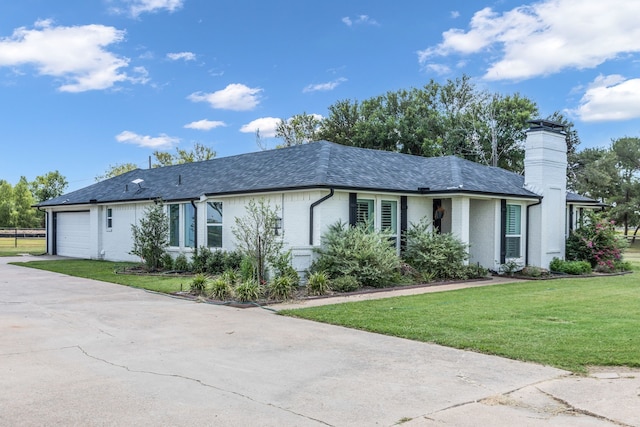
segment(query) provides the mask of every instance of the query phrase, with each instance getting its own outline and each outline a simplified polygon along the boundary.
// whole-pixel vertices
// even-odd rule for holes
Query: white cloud
[[[441,75],[445,75],[450,73],[451,72],[451,68],[447,65],[443,64],[430,63],[425,66],[426,69],[436,74]]]
[[[221,121],[215,121],[204,119],[203,120],[195,121],[187,124],[183,127],[185,128],[199,130],[207,131],[218,127],[222,127],[226,126],[225,122]]]
[[[317,84],[311,84],[307,86],[303,89],[303,93],[313,92],[318,91],[329,91],[334,89],[342,83],[348,80],[345,78],[339,78],[330,82]]]
[[[197,92],[188,96],[188,99],[194,102],[208,102],[212,108],[221,109],[226,109],[236,111],[246,111],[254,109],[259,103],[259,95],[262,89],[258,88],[251,88],[242,84],[229,84],[226,88],[212,93]]]
[[[458,54],[464,55],[500,51],[500,57],[490,65],[484,77],[489,80],[517,80],[555,73],[568,68],[580,69],[592,68],[626,53],[640,52],[640,28],[637,24],[637,17],[640,13],[640,2],[624,0],[610,0],[606,2],[599,0],[547,0],[528,5],[524,5],[502,13],[495,12],[490,8],[485,8],[475,13],[469,25],[469,30],[451,29],[443,33],[443,42],[418,52],[418,57],[421,64],[426,66],[436,57]]]
[[[622,76],[618,75],[612,75],[604,76],[600,75],[590,84],[581,100],[580,105],[577,110],[573,111],[582,120],[586,122],[607,121],[626,120],[631,119],[640,118],[640,104],[638,101],[640,98],[640,78],[630,79],[626,79]]]
[[[194,53],[190,52],[180,52],[178,53],[168,53],[167,56],[168,59],[176,61],[177,60],[191,61],[196,59],[196,55]]]
[[[359,15],[354,18],[348,17],[344,17],[340,20],[347,26],[360,25],[366,25],[379,26],[378,22],[367,15]]]
[[[144,135],[140,135],[130,131],[123,131],[115,137],[118,142],[136,145],[140,147],[151,148],[170,148],[179,143],[180,139],[178,138],[171,137],[165,134],[161,134],[157,137],[153,137]]]
[[[450,14],[451,18],[454,19],[458,18],[460,16],[460,12],[458,11],[451,11]]]
[[[280,123],[281,119],[272,117],[265,117],[254,120],[249,123],[244,125],[240,128],[240,132],[247,133],[254,133],[259,130],[261,137],[274,137],[276,132],[276,126]]]
[[[40,74],[60,78],[65,82],[58,88],[62,92],[79,92],[106,89],[118,82],[132,80],[121,70],[129,65],[129,58],[117,56],[104,48],[124,40],[125,32],[112,27],[94,24],[90,25],[66,27],[62,26],[55,27],[50,19],[34,23],[34,30],[23,27],[16,29],[10,37],[0,39],[0,66],[15,67],[32,64]]]
[[[137,17],[143,13],[154,13],[160,11],[165,10],[171,13],[181,8],[184,4],[184,0],[121,0],[123,7],[116,7],[111,10],[117,13],[128,13],[133,17]]]

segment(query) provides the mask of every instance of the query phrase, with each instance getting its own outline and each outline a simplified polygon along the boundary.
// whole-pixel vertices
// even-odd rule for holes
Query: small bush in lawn
[[[192,280],[190,284],[190,290],[192,294],[198,295],[202,295],[205,293],[208,282],[208,277],[203,274],[197,274]]]
[[[185,254],[179,254],[176,258],[174,264],[174,266],[175,270],[180,271],[190,271],[191,266]]]
[[[161,258],[161,262],[163,270],[168,271],[170,271],[174,269],[174,261],[172,257],[169,253],[165,252],[162,256]]]
[[[284,275],[282,276],[276,276],[269,284],[267,288],[268,294],[271,299],[282,301],[283,300],[289,300],[292,296],[297,285],[294,280],[290,275]]]
[[[231,298],[233,294],[233,288],[231,284],[223,277],[218,277],[211,282],[211,297],[217,300],[223,301],[227,300]]]
[[[331,289],[327,275],[323,272],[316,272],[309,275],[307,282],[306,290],[308,295],[315,295],[315,296],[328,294]]]
[[[359,289],[360,285],[358,281],[355,277],[347,275],[339,276],[331,280],[331,289],[337,292],[346,293],[355,291]]]
[[[249,280],[243,282],[235,287],[234,293],[239,302],[247,302],[256,301],[260,298],[262,294],[262,290],[259,284],[254,280]]]

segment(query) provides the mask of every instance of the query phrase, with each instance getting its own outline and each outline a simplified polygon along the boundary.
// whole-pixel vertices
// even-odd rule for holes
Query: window
[[[180,244],[179,236],[180,228],[180,204],[171,204],[168,206],[169,212],[169,245],[177,248]]]
[[[394,247],[397,245],[397,201],[387,201],[383,200],[381,203],[381,219],[380,226],[381,230],[385,230],[390,231],[392,235],[391,238]]]
[[[113,225],[113,219],[112,208],[107,208],[106,211],[106,227],[107,229],[111,229]]]
[[[195,246],[196,212],[194,206],[190,203],[183,205],[184,211],[184,246],[193,248]]]
[[[507,204],[506,217],[506,234],[505,242],[506,258],[521,258],[521,205],[515,205]]]
[[[356,224],[367,224],[370,229],[373,230],[374,224],[374,200],[358,199],[357,202],[357,211]]]
[[[208,247],[218,248],[222,248],[222,219],[223,217],[222,202],[207,202],[207,243]]]

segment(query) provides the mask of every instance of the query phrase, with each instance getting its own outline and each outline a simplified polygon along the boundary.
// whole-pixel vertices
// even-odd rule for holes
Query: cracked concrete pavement
[[[390,426],[399,423],[408,426],[472,425],[573,426],[640,426],[640,372],[602,371],[591,377],[576,376],[558,369],[275,315],[265,309],[240,309],[190,302],[117,285],[8,265],[14,258],[0,258],[0,426],[108,425],[324,426]]]

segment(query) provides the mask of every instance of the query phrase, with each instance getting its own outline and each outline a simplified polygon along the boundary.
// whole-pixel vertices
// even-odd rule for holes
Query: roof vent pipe
[[[181,174],[179,174],[178,177],[178,185],[181,185],[182,183]]]

